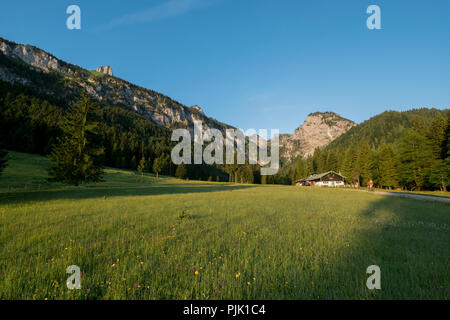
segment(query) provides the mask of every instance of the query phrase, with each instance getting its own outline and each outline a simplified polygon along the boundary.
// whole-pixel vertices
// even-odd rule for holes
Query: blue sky
[[[208,115],[226,123],[242,128],[278,128],[283,133],[290,133],[303,122],[307,114],[317,111],[334,111],[358,123],[386,110],[404,110],[416,107],[450,107],[450,1],[446,0],[392,0],[388,1],[374,0],[318,0],[312,1],[290,0],[199,0],[93,1],[77,0],[29,1],[2,1],[0,13],[0,36],[19,43],[28,43],[41,48],[68,62],[90,69],[106,64],[111,65],[116,76],[167,95],[188,106],[199,104]],[[82,30],[71,30],[66,29],[66,8],[73,3],[79,5],[82,11]],[[366,26],[366,8],[372,4],[380,5],[382,15],[382,30],[368,30]]]

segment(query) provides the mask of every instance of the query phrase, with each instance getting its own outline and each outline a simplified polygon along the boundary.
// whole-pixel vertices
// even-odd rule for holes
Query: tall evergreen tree
[[[375,150],[371,150],[370,161],[370,176],[375,186],[381,186],[381,169],[380,171],[381,163],[381,154],[379,151]]]
[[[358,178],[357,180],[362,186],[366,184],[370,179],[371,150],[366,140],[362,140],[359,146],[357,155],[356,170],[355,172]]]
[[[446,155],[443,151],[443,144],[446,139],[447,119],[439,113],[432,122],[428,132],[427,136],[430,141],[431,147],[432,147],[435,159],[445,159]]]
[[[448,167],[446,161],[441,159],[437,159],[434,163],[430,170],[430,175],[429,179],[431,184],[435,187],[439,188],[442,191],[447,192],[447,187],[450,183],[450,177]]]
[[[187,175],[187,169],[185,164],[183,163],[182,163],[177,167],[176,171],[175,176],[180,179],[186,179]]]
[[[332,150],[328,150],[326,160],[326,167],[325,171],[338,171],[338,159],[336,153]]]
[[[343,146],[341,145],[339,145],[337,149],[336,155],[337,161],[337,170],[338,172],[342,172],[345,155],[345,151]]]
[[[304,160],[300,157],[298,157],[296,161],[294,177],[293,181],[306,177],[305,170],[305,165]]]
[[[357,156],[355,148],[353,145],[349,145],[351,146],[346,150],[344,160],[343,162],[342,173],[349,182],[353,183],[357,181],[357,177],[355,177],[355,173],[356,161]]]
[[[314,164],[313,158],[312,157],[308,157],[305,162],[305,177],[309,176],[315,173]]]
[[[58,143],[53,148],[50,157],[54,164],[49,170],[50,180],[57,181],[77,186],[83,182],[97,182],[101,181],[103,173],[100,156],[103,154],[103,149],[98,146],[97,127],[97,123],[94,121],[96,104],[95,105],[84,91],[79,100],[69,108],[61,128],[63,134],[62,138],[58,139]]]
[[[395,155],[393,149],[389,145],[383,144],[380,149],[380,183],[382,187],[392,188],[398,186],[398,181],[397,170],[395,166],[396,161],[395,160]]]
[[[316,173],[321,173],[325,172],[326,164],[326,156],[323,151],[319,148],[316,148],[313,155],[313,159],[314,171]]]
[[[145,157],[142,157],[137,168],[138,172],[140,172],[143,177],[144,172],[146,168],[146,164],[147,164]]]
[[[159,178],[159,174],[163,172],[164,169],[168,166],[170,158],[168,155],[164,154],[162,154],[162,155],[154,160],[153,165],[153,170],[155,173],[157,178]]]
[[[400,181],[402,185],[410,189],[416,189],[421,190],[426,186],[429,173],[434,158],[432,146],[426,137],[414,129],[409,129],[404,135],[401,140],[399,148],[399,156],[400,164],[399,162]]]

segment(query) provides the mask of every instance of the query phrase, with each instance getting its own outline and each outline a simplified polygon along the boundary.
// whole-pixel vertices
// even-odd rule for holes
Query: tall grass
[[[133,172],[109,169],[104,183],[74,188],[45,182],[46,159],[13,152],[9,167],[0,179],[0,299],[449,299],[450,235],[449,204],[336,190],[277,186],[260,186],[189,182],[165,178],[158,180],[150,176],[141,177]],[[69,275],[65,273],[68,265],[78,265],[82,270],[81,290],[68,290],[65,283]],[[366,268],[374,264],[381,267],[382,290],[368,290]]]

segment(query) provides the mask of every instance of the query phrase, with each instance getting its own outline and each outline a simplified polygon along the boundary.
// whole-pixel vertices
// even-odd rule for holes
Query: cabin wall
[[[320,187],[342,187],[344,186],[344,182],[342,181],[318,181],[313,185]]]

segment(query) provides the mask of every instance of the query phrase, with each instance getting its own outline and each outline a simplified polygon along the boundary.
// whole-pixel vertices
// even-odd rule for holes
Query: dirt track
[[[421,200],[436,201],[441,202],[450,203],[450,198],[441,197],[424,195],[418,194],[403,193],[397,192],[393,192],[373,191],[375,192],[371,192],[371,193],[389,196],[404,197],[416,199]],[[362,191],[365,192],[369,192],[367,191]]]

